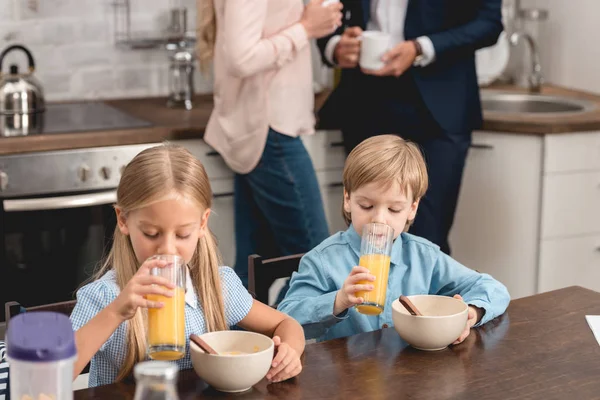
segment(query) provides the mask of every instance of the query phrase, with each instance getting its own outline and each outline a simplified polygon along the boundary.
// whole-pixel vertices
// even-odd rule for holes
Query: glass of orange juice
[[[175,285],[173,298],[160,295],[147,295],[148,300],[161,302],[165,305],[161,308],[148,308],[148,329],[147,336],[149,357],[155,360],[161,360],[170,361],[182,358],[185,353],[185,310],[186,264],[181,257],[174,255],[157,255],[152,258],[167,261],[167,266],[151,269],[151,275],[164,277]]]
[[[358,282],[361,284],[372,284],[375,288],[371,291],[356,292],[356,296],[364,299],[363,303],[356,306],[357,311],[363,314],[370,315],[378,315],[384,310],[384,306],[386,302],[386,295],[394,233],[394,229],[388,225],[380,223],[371,223],[364,226],[362,234],[361,251],[359,265],[368,269],[375,277],[375,282]]]

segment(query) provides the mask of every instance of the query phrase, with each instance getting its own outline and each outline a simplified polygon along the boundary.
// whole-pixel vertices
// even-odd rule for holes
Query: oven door
[[[112,205],[116,202],[116,190],[107,191],[61,195],[50,197],[36,197],[1,200],[0,213],[0,321],[5,321],[4,304],[8,301],[16,301],[27,307],[73,299],[76,289],[92,274],[110,243],[116,222]]]

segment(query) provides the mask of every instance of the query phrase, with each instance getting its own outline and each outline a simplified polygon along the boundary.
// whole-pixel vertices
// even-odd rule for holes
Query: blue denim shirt
[[[361,314],[352,308],[338,315],[333,315],[333,308],[336,294],[354,266],[358,265],[361,239],[352,226],[347,231],[338,233],[330,237],[305,255],[300,262],[299,270],[293,274],[288,292],[278,308],[298,321],[303,325],[307,339],[316,338],[320,341],[332,339],[380,329],[385,326],[393,326],[391,303],[401,295],[432,294],[451,296],[459,293],[466,303],[485,309],[485,313],[478,326],[504,313],[510,301],[510,296],[505,286],[487,274],[479,273],[462,265],[441,251],[438,246],[422,238],[403,232],[395,241],[392,249],[390,270],[384,311],[379,316],[369,316]]]

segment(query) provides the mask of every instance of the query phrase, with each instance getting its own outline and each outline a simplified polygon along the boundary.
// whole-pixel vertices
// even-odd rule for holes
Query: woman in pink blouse
[[[269,257],[307,252],[329,236],[319,187],[311,160],[299,136],[314,134],[314,101],[310,47],[310,40],[330,34],[341,24],[341,3],[324,5],[322,0],[314,0],[304,7],[303,0],[198,0],[198,53],[202,66],[214,60],[214,108],[203,139],[218,152],[235,172],[235,192],[236,270],[246,285],[248,256],[254,253]]]

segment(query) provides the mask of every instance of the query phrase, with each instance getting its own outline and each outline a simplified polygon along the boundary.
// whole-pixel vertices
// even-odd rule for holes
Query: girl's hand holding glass
[[[158,276],[154,276],[150,274],[151,269],[157,267],[161,268],[166,266],[168,262],[163,260],[155,259],[150,259],[145,261],[111,305],[119,317],[126,321],[134,317],[138,307],[149,308],[161,308],[164,303],[147,300],[146,296],[150,294],[154,294],[172,297],[174,293],[175,286],[168,279]]]

